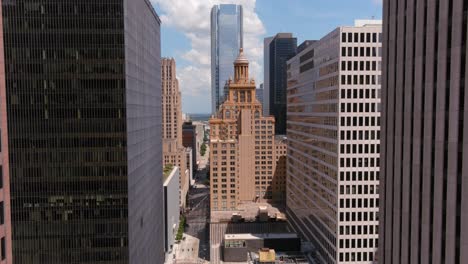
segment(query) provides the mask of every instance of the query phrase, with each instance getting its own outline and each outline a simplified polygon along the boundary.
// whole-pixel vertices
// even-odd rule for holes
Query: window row
[[[361,168],[376,167],[380,167],[380,158],[366,158],[360,157],[358,158],[340,158],[340,167],[345,168]]]
[[[381,61],[342,61],[341,64],[341,70],[344,71],[381,71]]]
[[[380,128],[380,117],[374,117],[364,116],[366,117],[361,116],[357,117],[357,116],[352,117],[348,116],[349,117],[341,117],[340,120],[340,125],[343,126],[353,127],[354,126],[367,126],[365,127],[374,126],[379,126]]]
[[[344,223],[345,219],[347,221],[356,221],[361,223],[366,224],[370,221],[379,221],[379,212],[377,211],[375,212],[344,212],[339,214],[343,214],[344,220],[342,220]],[[340,234],[343,235],[362,235],[363,231],[358,229],[357,233],[355,229],[355,225],[351,226],[351,230],[349,230],[350,226],[346,226],[346,229],[342,226],[340,226]],[[354,216],[356,220],[352,220],[353,218]]]
[[[231,183],[235,183],[235,179],[233,178],[231,178],[230,181]],[[227,183],[227,179],[221,179],[221,182],[225,183],[226,181]],[[213,183],[217,183],[218,181],[218,179],[213,179]]]
[[[340,153],[343,154],[369,154],[380,153],[380,144],[341,144],[340,147]]]
[[[379,200],[376,198],[374,204],[374,199],[366,199],[368,198],[360,199],[350,199],[346,198],[348,199],[340,199],[340,208],[355,208],[359,209],[364,208],[378,208],[379,204]],[[364,216],[364,221],[368,220],[367,215],[365,218]],[[362,216],[358,215],[358,219]],[[364,188],[361,188],[361,194],[363,189]],[[372,221],[372,219],[369,220]],[[362,221],[361,220],[357,220],[360,221]],[[364,213],[366,212],[361,212]]]
[[[380,112],[380,108],[378,103],[341,103],[340,111],[343,113],[371,113]]]
[[[355,184],[353,185],[341,185],[340,188],[340,194],[345,195],[357,195],[355,194],[363,195],[374,194],[378,194],[379,190],[379,186],[378,185],[374,185],[364,184],[363,185],[359,184]],[[367,197],[364,205],[367,207]],[[373,207],[373,200],[370,204],[371,207]]]
[[[382,48],[380,47],[342,47],[341,54],[342,57],[382,57]]]
[[[381,85],[381,75],[341,75],[341,84],[344,85]]]
[[[378,171],[341,171],[340,174],[340,181],[378,181],[380,172]]]
[[[347,252],[345,253],[340,253],[339,256],[340,262],[347,262],[366,261],[371,261],[373,264],[374,258],[374,253],[372,252]]]
[[[356,33],[348,32],[342,32],[342,40],[340,40],[344,43],[382,43],[382,33],[374,33],[354,32]]]
[[[213,191],[213,194],[217,194],[218,192],[218,190],[216,189],[211,190]],[[221,190],[222,195],[223,194],[226,194],[227,192],[227,190],[223,189],[225,190]],[[232,194],[235,194],[235,190],[230,190],[231,195]],[[214,200],[214,197],[213,198]]]
[[[375,99],[380,98],[381,94],[381,89],[377,88],[369,88],[371,89],[365,88],[351,88],[345,89],[347,88],[341,88],[341,99]]]
[[[378,226],[376,225],[369,225],[371,226],[365,225],[341,225],[339,229],[340,231],[340,235],[361,235],[374,234],[378,234]],[[359,244],[355,245],[354,244],[352,248],[361,248],[362,246]],[[341,246],[341,241],[340,243],[340,248],[350,248],[347,246]],[[370,243],[370,247],[374,247],[371,245],[374,243]],[[348,240],[346,239],[340,239],[340,241],[343,240]],[[357,239],[350,239],[353,240],[359,240]],[[366,246],[368,245],[364,246],[364,247],[368,247]],[[346,245],[346,243],[343,244]]]
[[[367,214],[368,220],[366,221],[377,221],[379,220],[379,216],[378,211],[374,212],[340,212],[340,221],[343,222],[356,222],[365,221],[363,220],[366,214]],[[366,233],[369,234],[377,234],[379,230],[375,230],[375,233],[373,232]]]

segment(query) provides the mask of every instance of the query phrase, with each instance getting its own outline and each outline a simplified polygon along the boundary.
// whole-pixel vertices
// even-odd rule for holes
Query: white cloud
[[[211,98],[211,80],[210,76],[211,72],[210,67],[211,62],[210,47],[210,16],[211,8],[216,4],[232,3],[239,4],[243,6],[244,15],[243,19],[244,25],[244,50],[246,55],[250,61],[250,67],[251,75],[256,79],[257,83],[262,82],[261,74],[263,61],[263,36],[265,33],[265,28],[255,11],[256,0],[240,0],[236,1],[222,0],[152,0],[161,10],[163,14],[161,17],[163,26],[172,27],[184,34],[190,41],[191,45],[191,49],[182,53],[181,58],[189,62],[189,65],[185,67],[178,67],[177,71],[181,89],[183,94],[190,96],[197,96],[201,94],[206,94],[207,98]]]

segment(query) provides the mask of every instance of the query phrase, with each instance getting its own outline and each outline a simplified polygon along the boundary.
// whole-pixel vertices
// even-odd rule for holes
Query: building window
[[[6,250],[5,239],[3,236],[1,239],[0,251],[1,249],[1,260],[7,259],[6,258]]]
[[[4,202],[2,202],[4,201],[0,202],[0,225],[3,225],[4,223]]]

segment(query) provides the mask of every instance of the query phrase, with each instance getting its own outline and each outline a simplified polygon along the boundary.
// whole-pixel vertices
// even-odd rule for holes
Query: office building
[[[180,186],[179,185],[180,170],[177,166],[167,165],[164,169],[163,175],[164,179],[163,183],[164,189],[164,241],[166,256],[166,260],[168,257],[170,252],[172,252],[175,241],[176,235],[179,227],[180,217],[180,205],[178,201],[180,200],[179,193]]]
[[[232,62],[236,59],[239,49],[243,47],[243,10],[241,5],[229,4],[214,5],[211,11],[211,84],[212,106],[212,114],[216,113],[220,105],[225,100],[225,85],[229,78],[233,76],[232,67]]]
[[[468,263],[468,144],[468,123],[464,121],[467,114],[468,93],[465,94],[467,61],[467,22],[468,2],[459,0],[453,1],[429,0],[420,2],[408,2],[403,7],[391,1],[384,1],[384,34],[382,104],[382,150],[380,216],[379,263],[444,263],[448,264]]]
[[[0,104],[0,264],[12,263],[12,249],[11,234],[12,230],[11,228],[10,197],[9,166],[8,157],[9,159],[8,150],[8,142],[3,140],[8,137],[5,121],[6,109],[6,104]],[[5,68],[4,45],[3,22],[1,0],[0,2],[0,102],[4,102],[6,96],[4,86],[5,88]]]
[[[192,171],[189,170],[186,165],[186,158],[185,149],[182,143],[182,109],[181,94],[178,81],[176,77],[176,64],[174,59],[164,58],[162,60],[162,123],[163,145],[163,166],[169,165],[178,166],[180,170],[179,184],[180,190],[180,206],[185,208],[186,202],[186,198],[189,188]]]
[[[12,263],[11,238],[11,231],[12,233],[11,224],[10,204],[9,185],[9,177],[4,177],[4,175],[8,175],[8,166],[8,155],[3,155],[8,152],[7,144],[1,141],[2,138],[0,136],[0,264]],[[0,86],[4,88],[5,80],[1,76],[5,75],[3,64],[4,66],[3,40],[3,36],[2,32],[3,28],[0,23]],[[6,112],[6,108],[4,105],[0,105],[0,116]],[[5,97],[5,90],[0,88],[0,98]],[[7,133],[2,128],[3,124],[0,123],[0,133]],[[1,13],[1,4],[0,6],[0,15]]]
[[[0,53],[5,56],[1,69],[1,107],[2,145],[4,182],[10,186],[12,243],[5,248],[12,247],[13,263],[30,264],[101,263],[164,263],[163,220],[162,158],[161,137],[161,101],[160,20],[148,0],[81,1],[58,1],[54,0],[32,1],[12,1],[2,1],[2,37],[4,49]]]
[[[242,50],[234,63],[234,79],[228,81],[228,96],[216,116],[210,119],[210,185],[211,211],[218,211],[235,210],[242,202],[283,202],[285,197],[285,166],[286,144],[283,138],[275,139],[274,126],[275,121],[273,117],[263,117],[261,104],[256,100],[256,90],[255,81],[249,78],[249,63]]]
[[[256,98],[263,107],[263,93],[264,91],[263,84],[260,84],[256,91]]]
[[[265,83],[264,89],[268,90],[269,115],[274,116],[276,121],[275,126],[275,133],[277,134],[286,135],[286,111],[287,83],[287,67],[286,62],[296,54],[297,46],[297,39],[290,33],[279,33],[272,37],[268,47],[267,53],[268,59],[264,62],[268,63],[268,76],[269,80]]]
[[[378,239],[380,128],[381,36],[382,28],[381,21],[356,21],[355,26],[345,26],[337,28],[316,42],[307,47],[288,62],[288,123],[287,216],[293,230],[315,246],[318,263],[375,263],[377,251]]]

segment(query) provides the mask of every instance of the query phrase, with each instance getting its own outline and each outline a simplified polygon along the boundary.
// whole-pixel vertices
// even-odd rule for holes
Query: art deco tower
[[[187,170],[185,150],[182,144],[182,123],[181,94],[178,81],[176,77],[176,64],[174,59],[164,58],[162,60],[162,115],[163,153],[164,166],[170,164],[180,167],[180,184],[180,205],[185,207],[185,200],[189,187],[189,180],[191,171]]]
[[[256,100],[256,88],[255,81],[249,78],[249,63],[241,49],[239,55],[234,63],[234,79],[229,79],[227,97],[216,115],[210,119],[210,130],[211,148],[210,156],[211,190],[211,207],[212,211],[223,210],[235,210],[240,203],[244,202],[267,201],[284,201],[285,163],[286,146],[283,139],[275,139],[274,128],[275,121],[273,117],[264,117],[262,113],[262,105]]]

